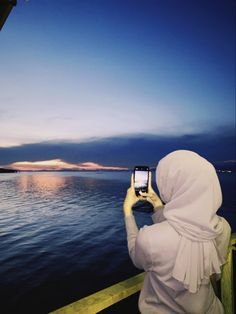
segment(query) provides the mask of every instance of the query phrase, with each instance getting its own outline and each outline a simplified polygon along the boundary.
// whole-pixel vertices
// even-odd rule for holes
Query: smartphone
[[[149,171],[150,171],[148,166],[135,166],[134,169],[134,186],[136,195],[140,195],[139,192],[148,192],[148,187]]]

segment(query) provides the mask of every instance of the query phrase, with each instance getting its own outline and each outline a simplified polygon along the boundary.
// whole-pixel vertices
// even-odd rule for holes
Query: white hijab
[[[161,160],[158,164],[156,172],[156,179],[161,199],[166,203],[163,213],[169,223],[181,236],[181,238],[173,270],[172,276],[179,281],[183,283],[184,287],[193,293],[197,292],[201,284],[205,284],[209,282],[209,277],[214,273],[221,273],[220,266],[225,262],[218,254],[215,239],[222,231],[222,223],[220,217],[216,213],[222,202],[222,194],[218,178],[215,169],[211,163],[194,152],[183,150],[179,150],[169,154]]]

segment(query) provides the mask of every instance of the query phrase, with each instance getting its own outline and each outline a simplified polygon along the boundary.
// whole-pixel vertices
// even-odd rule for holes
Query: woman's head
[[[217,200],[216,206],[220,207],[221,203],[221,191],[217,175],[215,169],[212,164],[202,157],[196,153],[191,151],[183,150],[179,150],[173,152],[169,154],[160,161],[157,167],[156,174],[156,179],[158,188],[164,202],[166,203],[172,200],[178,196],[178,195],[186,193],[193,188],[198,189],[199,193],[207,188],[214,186],[214,195]]]
[[[157,183],[161,198],[166,202],[163,213],[168,222],[177,232],[180,236],[180,241],[172,273],[172,277],[183,283],[184,287],[194,294],[199,288],[202,283],[208,283],[212,273],[220,273],[220,267],[225,261],[219,257],[213,240],[223,231],[223,225],[220,217],[215,214],[220,206],[222,201],[221,189],[215,169],[208,161],[192,151],[179,150],[169,154],[160,161],[157,167],[156,175]]]
[[[161,198],[166,204],[164,214],[167,220],[180,225],[184,223],[191,229],[196,229],[196,225],[203,231],[215,234],[216,212],[221,205],[222,201],[222,194],[218,178],[215,169],[212,164],[202,157],[192,151],[182,150],[178,150],[169,154],[161,160],[158,164],[156,172],[156,179]]]

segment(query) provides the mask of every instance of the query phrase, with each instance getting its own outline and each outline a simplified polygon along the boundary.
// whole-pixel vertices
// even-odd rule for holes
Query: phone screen
[[[149,172],[149,168],[145,166],[146,167],[142,166],[144,167],[139,166],[134,168],[134,185],[136,193],[137,194],[139,194],[139,191],[146,192],[147,192],[148,188],[148,182]]]

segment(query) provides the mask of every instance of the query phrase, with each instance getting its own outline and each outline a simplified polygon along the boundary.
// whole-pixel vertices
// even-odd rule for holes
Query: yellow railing
[[[224,306],[225,312],[225,314],[234,314],[234,295],[233,274],[233,251],[235,251],[236,250],[235,246],[236,242],[236,233],[232,233],[231,239],[226,263],[223,267],[222,271],[221,284],[221,300]]]
[[[98,292],[88,296],[55,311],[51,312],[51,314],[93,314],[98,312],[128,297],[137,292],[141,289],[145,272],[135,276],[102,290]],[[221,286],[221,299],[225,309],[225,314],[234,314],[234,300],[233,277],[233,260],[232,251],[235,250],[236,238],[236,234],[232,234],[226,263],[223,267],[222,271]]]

